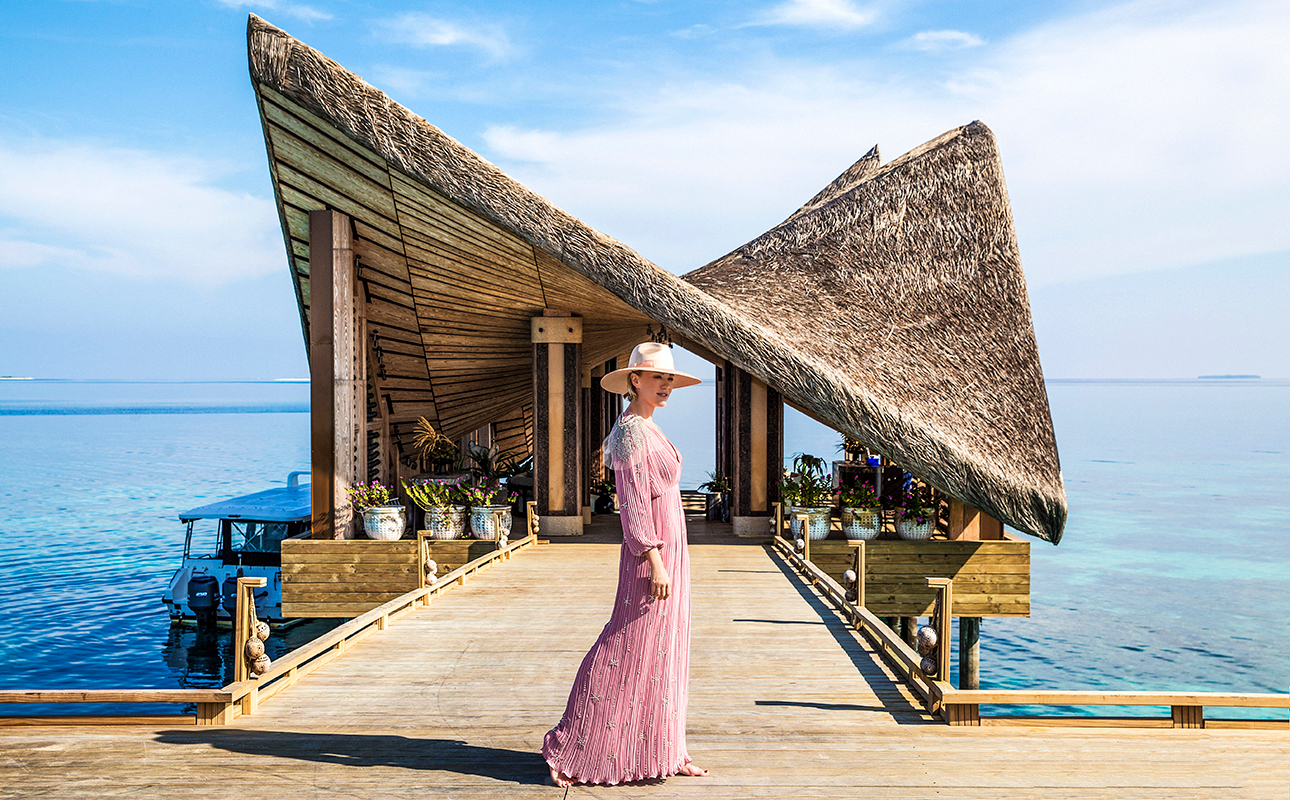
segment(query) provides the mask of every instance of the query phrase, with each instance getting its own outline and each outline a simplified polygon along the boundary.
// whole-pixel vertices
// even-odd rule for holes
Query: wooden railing
[[[1206,728],[1204,708],[1246,707],[1290,709],[1290,694],[1140,691],[967,690],[959,690],[948,682],[949,648],[948,626],[953,580],[941,578],[929,579],[929,585],[938,592],[938,607],[943,615],[937,626],[942,637],[936,678],[926,675],[921,668],[922,657],[892,629],[862,605],[847,599],[846,592],[836,581],[796,551],[793,545],[779,536],[772,538],[772,547],[828,599],[858,631],[862,632],[925,704],[926,709],[951,725],[981,725],[980,705],[1079,706],[1170,706],[1171,718],[1159,722],[1174,728]],[[1044,716],[1025,718],[1017,721],[1045,724],[1090,725],[1152,725],[1156,719],[1095,716]],[[1287,727],[1287,722],[1251,720],[1220,720],[1223,727]],[[864,571],[857,570],[857,598],[864,598]],[[1013,720],[1005,717],[987,720],[998,723]]]
[[[383,631],[393,622],[419,608],[427,606],[438,596],[460,585],[488,567],[537,542],[536,534],[531,533],[437,578],[433,583],[408,592],[347,622],[281,658],[263,675],[238,681],[219,689],[18,690],[0,691],[0,703],[101,703],[134,704],[145,703],[196,704],[196,716],[174,715],[164,717],[116,716],[0,717],[0,725],[146,723],[152,720],[183,721],[200,725],[224,725],[243,715],[255,713],[259,704],[273,697],[370,636]],[[234,632],[233,657],[242,662],[243,640]],[[534,520],[530,511],[527,530],[534,530]]]

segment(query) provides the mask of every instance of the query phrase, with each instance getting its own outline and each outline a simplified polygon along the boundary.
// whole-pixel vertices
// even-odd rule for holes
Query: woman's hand
[[[652,548],[645,553],[651,567],[650,597],[662,600],[670,596],[671,590],[671,584],[670,577],[662,561],[658,548]]]

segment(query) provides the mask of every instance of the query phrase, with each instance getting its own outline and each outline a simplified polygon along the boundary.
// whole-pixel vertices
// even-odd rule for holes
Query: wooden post
[[[254,610],[254,589],[263,587],[268,583],[265,577],[238,577],[237,581],[234,620],[234,633],[232,646],[234,665],[234,683],[239,683],[250,679],[250,670],[246,660],[244,648],[247,640],[254,630],[255,615]],[[254,688],[241,699],[241,714],[251,714],[256,711],[258,704],[258,690]]]
[[[779,393],[765,383],[727,361],[720,371],[722,382],[719,392],[723,406],[720,418],[725,429],[718,438],[718,444],[731,465],[727,474],[731,484],[731,518],[734,534],[746,536],[764,536],[766,518],[771,512],[771,504],[778,500],[777,487],[783,464],[783,401]]]
[[[354,269],[350,218],[335,211],[314,211],[309,214],[310,235],[309,250],[310,267],[309,352],[311,386],[311,537],[316,538],[351,538],[353,534],[353,510],[344,491],[358,479],[357,465],[367,446],[361,433],[367,419],[361,384],[364,348],[356,336],[355,323],[356,311]]]
[[[973,689],[979,689],[979,646],[981,617],[959,617],[959,675],[958,688],[962,690]]]
[[[539,511],[547,521],[548,532],[557,535],[577,535],[583,532],[582,498],[583,450],[580,444],[581,390],[582,318],[548,310],[543,315],[531,318],[531,338],[533,345],[534,385],[534,491]]]
[[[866,564],[865,553],[865,540],[857,540],[851,543],[856,549],[853,568],[857,577],[856,582],[857,596],[856,605],[859,607],[865,607],[865,586],[866,582],[865,573]]]
[[[949,525],[948,538],[952,540],[976,541],[1003,540],[1003,527],[1000,521],[982,512],[955,499],[951,498],[949,502]]]
[[[900,628],[901,626],[901,635],[905,642],[912,648],[916,648],[916,635],[918,624],[918,617],[901,617]]]
[[[809,515],[800,513],[793,515],[793,519],[801,525],[803,544],[803,557],[805,561],[810,561]]]
[[[930,621],[932,626],[937,631],[938,645],[936,650],[937,662],[937,680],[949,681],[952,626],[953,580],[948,578],[926,578],[926,585],[936,590],[937,598],[933,617]]]

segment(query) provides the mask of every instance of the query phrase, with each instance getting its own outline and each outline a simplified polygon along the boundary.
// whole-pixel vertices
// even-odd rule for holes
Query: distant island
[[[1204,375],[1198,376],[1198,379],[1205,380],[1246,380],[1261,379],[1261,376],[1257,375],[1231,374],[1226,375]]]
[[[0,376],[0,380],[33,380],[33,377],[9,376]]]

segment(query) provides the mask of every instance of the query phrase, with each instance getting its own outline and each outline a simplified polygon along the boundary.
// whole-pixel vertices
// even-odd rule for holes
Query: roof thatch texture
[[[992,133],[978,121],[938,137],[880,169],[867,169],[858,181],[851,178],[855,166],[830,186],[843,189],[817,198],[784,223],[724,257],[683,277],[732,306],[822,374],[832,373],[841,395],[827,419],[865,443],[881,442],[877,449],[951,494],[1022,529],[1058,541],[1067,505],[1001,164]]]
[[[1065,517],[1065,498],[1000,163],[989,131],[978,123],[950,132],[881,168],[876,148],[778,228],[682,280],[558,208],[326,57],[252,15],[247,31],[252,77],[309,109],[404,173],[533,245],[701,347],[738,364],[826,423],[882,452],[946,492],[1018,529],[1057,542]]]

